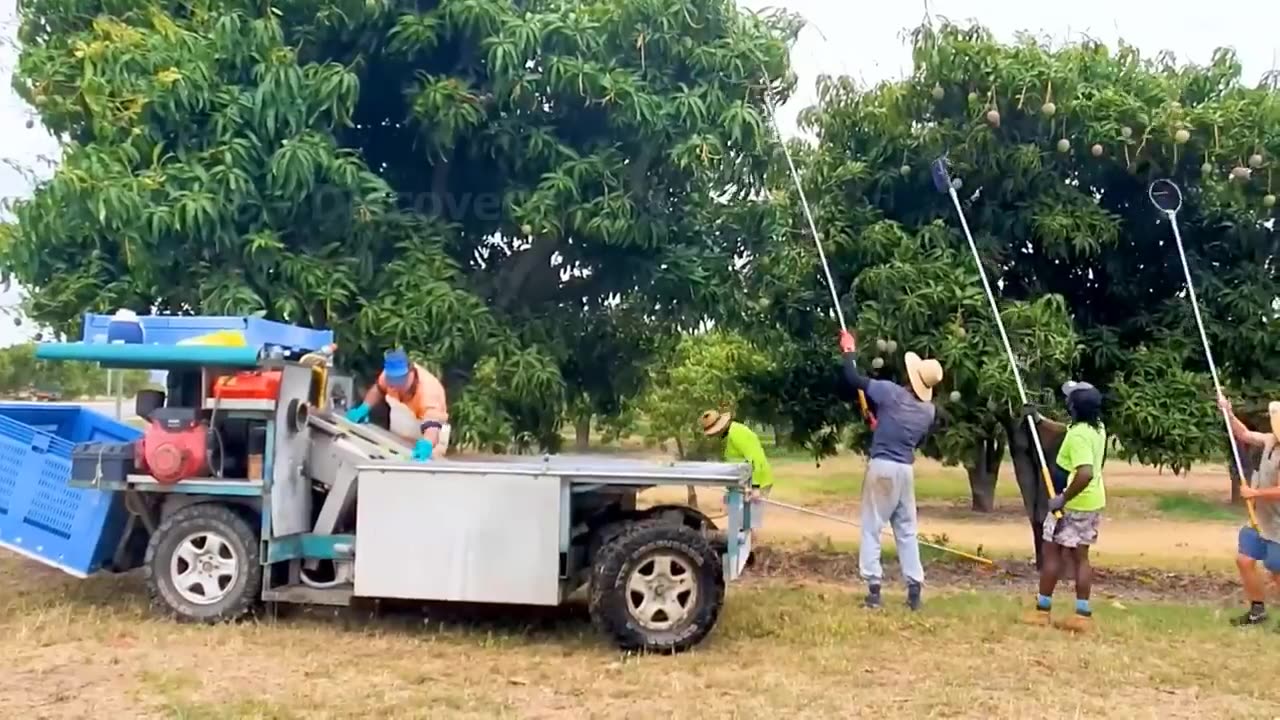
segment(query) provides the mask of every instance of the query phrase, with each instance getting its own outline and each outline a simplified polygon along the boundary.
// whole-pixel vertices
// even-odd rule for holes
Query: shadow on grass
[[[389,632],[435,636],[484,636],[491,642],[512,640],[540,642],[553,640],[562,643],[569,639],[584,644],[602,642],[593,625],[584,599],[575,596],[563,605],[546,607],[542,606],[465,603],[427,603],[411,601],[358,599],[352,606],[345,608],[325,608],[314,606],[280,606],[264,608],[262,614],[269,621],[276,620],[286,623],[325,623],[352,633]]]
[[[250,622],[310,625],[319,623],[357,633],[388,632],[431,635],[460,633],[532,639],[579,637],[585,642],[600,642],[582,597],[575,596],[566,604],[554,607],[358,600],[353,606],[344,608],[274,604],[261,607]],[[0,565],[0,622],[21,626],[48,623],[96,624],[109,620],[136,623],[170,623],[168,619],[151,608],[141,570],[118,575],[100,574],[81,580],[34,563],[19,561]]]

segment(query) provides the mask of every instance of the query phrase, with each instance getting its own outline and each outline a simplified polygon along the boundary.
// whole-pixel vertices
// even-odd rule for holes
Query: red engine
[[[184,479],[209,475],[207,458],[209,428],[201,420],[197,410],[190,408],[157,408],[151,414],[143,436],[135,445],[135,466],[139,472],[151,475],[161,484],[174,484]]]

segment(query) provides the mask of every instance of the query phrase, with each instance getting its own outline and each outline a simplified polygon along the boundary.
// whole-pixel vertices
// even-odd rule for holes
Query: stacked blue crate
[[[147,344],[173,345],[181,341],[221,330],[237,330],[243,332],[247,344],[252,347],[274,346],[304,351],[316,351],[335,340],[332,330],[318,330],[247,316],[190,316],[146,315],[138,317]],[[81,342],[105,342],[112,315],[90,313],[85,315]]]
[[[145,315],[138,317],[147,344],[174,345],[181,341],[222,330],[237,330],[243,332],[248,345],[256,347],[274,346],[307,352],[317,350],[335,341],[332,330],[315,330],[250,316],[209,316]],[[86,343],[105,342],[112,315],[85,313],[81,341]],[[151,382],[163,385],[167,372],[153,369],[150,374]]]
[[[122,496],[116,493],[70,487],[71,453],[74,444],[91,441],[129,442],[141,437],[140,431],[95,412],[77,406],[40,406],[21,404],[0,404],[0,546],[82,578],[104,567],[116,549],[127,518]]]

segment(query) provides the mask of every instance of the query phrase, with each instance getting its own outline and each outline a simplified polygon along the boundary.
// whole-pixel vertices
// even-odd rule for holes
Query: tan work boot
[[[1092,615],[1087,616],[1076,613],[1056,625],[1061,629],[1075,633],[1084,634],[1092,631],[1093,627]]]
[[[1049,627],[1051,624],[1051,613],[1046,610],[1042,610],[1033,608],[1033,609],[1024,613],[1022,620],[1023,624],[1041,627]]]

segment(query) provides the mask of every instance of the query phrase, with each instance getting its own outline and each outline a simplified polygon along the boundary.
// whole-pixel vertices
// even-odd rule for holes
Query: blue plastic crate
[[[92,441],[131,441],[141,437],[141,431],[76,405],[0,404],[0,547],[4,547],[75,576],[84,577],[102,568],[113,554],[123,532],[127,516],[122,497],[116,493],[70,487],[71,451],[76,443]]]
[[[189,316],[147,315],[138,317],[147,344],[173,345],[181,341],[221,330],[239,330],[243,332],[247,343],[252,347],[273,346],[303,351],[315,351],[334,341],[334,333],[330,330],[318,330],[247,316]],[[112,315],[90,313],[85,315],[81,342],[104,342]]]

